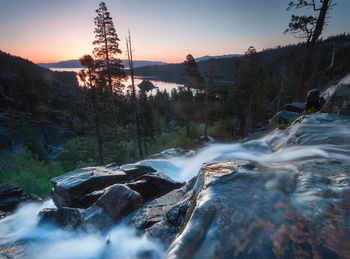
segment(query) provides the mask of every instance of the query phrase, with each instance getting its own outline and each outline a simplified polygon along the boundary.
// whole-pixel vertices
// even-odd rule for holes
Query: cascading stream
[[[166,174],[177,181],[187,181],[196,176],[202,165],[214,161],[237,160],[250,160],[268,167],[298,171],[298,163],[312,159],[320,159],[340,161],[350,161],[350,144],[348,139],[350,135],[349,123],[337,117],[318,115],[311,117],[306,117],[302,123],[293,125],[284,131],[277,130],[260,139],[240,144],[212,144],[199,150],[192,157],[171,157],[160,159],[150,159],[141,161],[137,164],[147,165]],[[121,223],[104,236],[94,233],[86,233],[61,230],[53,227],[37,227],[37,214],[41,209],[54,206],[50,200],[42,204],[26,204],[22,206],[13,214],[0,221],[0,246],[22,240],[30,240],[27,252],[39,258],[134,258],[148,252],[156,258],[160,258],[165,251],[161,245],[149,240],[145,236],[139,237],[132,228]],[[302,200],[312,196],[313,188],[319,184],[308,180],[308,175],[298,176],[306,184],[311,184],[310,193],[303,192],[295,194]],[[337,189],[339,179],[334,179],[333,188]],[[110,241],[106,245],[106,240]]]

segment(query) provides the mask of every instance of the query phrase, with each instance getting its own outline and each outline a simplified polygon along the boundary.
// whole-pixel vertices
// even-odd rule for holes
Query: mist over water
[[[152,258],[160,258],[164,251],[161,245],[149,240],[144,236],[137,236],[134,229],[122,223],[116,226],[106,234],[92,233],[88,233],[80,231],[71,231],[63,230],[53,226],[48,225],[42,226],[37,225],[39,219],[37,215],[42,209],[55,207],[51,199],[43,203],[28,203],[17,209],[15,213],[0,221],[0,245],[6,245],[17,242],[25,241],[29,241],[25,254],[29,258],[45,259],[49,258],[56,259],[78,259],[117,258],[136,258],[145,254],[152,255]]]
[[[170,157],[162,159],[149,159],[138,162],[140,164],[150,166],[166,174],[177,181],[187,181],[196,176],[203,163],[228,160],[249,160],[257,162],[267,167],[290,170],[297,172],[299,162],[317,158],[350,161],[350,141],[338,141],[343,138],[347,139],[350,134],[349,128],[340,123],[334,122],[326,127],[319,124],[312,125],[305,122],[303,132],[307,131],[305,136],[298,133],[299,125],[293,125],[286,131],[277,130],[260,139],[244,143],[226,144],[212,144],[199,150],[192,157]],[[154,258],[161,258],[165,249],[159,244],[149,240],[144,236],[137,236],[135,230],[122,222],[105,235],[94,233],[86,233],[78,231],[68,231],[59,229],[52,226],[37,226],[38,219],[37,214],[44,208],[55,207],[51,200],[42,204],[32,203],[23,205],[13,214],[0,221],[0,245],[7,244],[23,240],[30,240],[27,253],[40,259],[49,258],[134,258],[146,253],[147,255],[151,254]],[[298,201],[303,202],[315,197],[312,193],[312,187],[309,192],[298,192]],[[293,145],[293,141],[297,143],[306,143],[305,138],[313,134],[317,136],[308,144]],[[287,138],[294,135],[301,139],[291,140]],[[302,175],[307,180],[308,176]],[[276,175],[276,181],[280,181]],[[109,239],[109,244],[105,243]]]

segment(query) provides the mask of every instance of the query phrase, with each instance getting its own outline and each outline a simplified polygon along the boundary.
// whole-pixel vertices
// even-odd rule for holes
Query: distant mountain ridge
[[[82,67],[79,60],[66,60],[68,61],[63,61],[51,63],[37,63],[37,66],[38,65],[45,68],[82,68]],[[210,56],[208,55],[196,58],[195,59],[197,62],[204,61],[212,59],[220,59],[236,57],[240,57],[242,55],[240,54],[225,54],[227,55]],[[146,66],[161,65],[165,65],[170,63],[158,61],[136,60],[134,62],[134,67],[136,68]],[[122,63],[126,69],[129,67],[128,60],[122,60]]]
[[[82,68],[82,67],[79,60],[66,60],[68,61],[64,61],[52,63],[37,63],[37,65],[38,65],[45,68]],[[168,63],[157,61],[151,61],[139,60],[135,60],[134,63],[134,67],[150,66],[155,65],[164,65]],[[122,60],[122,63],[126,69],[127,67],[128,69],[129,65],[127,60]]]
[[[196,58],[195,57],[196,62],[204,61],[212,59],[219,59],[230,58],[239,57],[243,55],[241,54],[228,54],[224,55],[212,56],[207,55],[202,57]]]

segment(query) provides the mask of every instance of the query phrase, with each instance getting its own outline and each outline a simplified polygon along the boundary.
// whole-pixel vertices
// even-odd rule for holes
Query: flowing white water
[[[11,243],[21,240],[30,240],[27,253],[36,258],[120,258],[134,258],[143,254],[155,258],[161,258],[164,251],[160,245],[149,240],[145,237],[137,236],[132,228],[122,223],[118,225],[106,235],[61,230],[53,227],[37,227],[38,212],[44,208],[55,206],[49,201],[43,204],[26,204],[21,207],[13,214],[0,221],[0,245]],[[296,164],[300,161],[316,158],[323,158],[350,161],[350,147],[349,142],[335,141],[335,144],[317,144],[320,138],[322,143],[333,143],[329,141],[322,142],[328,136],[339,140],[350,135],[350,130],[348,126],[340,123],[339,125],[333,123],[331,127],[323,127],[319,124],[307,128],[309,134],[313,134],[319,138],[315,138],[316,144],[308,145],[290,145],[287,138],[279,132],[274,132],[262,139],[241,144],[212,144],[199,150],[192,157],[172,157],[161,159],[151,159],[140,161],[139,164],[150,166],[178,181],[187,181],[196,176],[203,163],[226,160],[250,160],[258,162],[267,166],[297,170]],[[299,129],[297,125],[289,129],[289,136],[298,134]],[[275,146],[280,149],[273,151],[268,144],[274,138]],[[109,239],[109,245],[105,242]]]
[[[214,144],[199,150],[195,156],[188,158],[179,157],[170,159],[153,159],[140,161],[139,164],[150,166],[166,174],[175,180],[180,181],[187,181],[196,176],[203,163],[206,163],[214,161],[233,160],[249,160],[258,162],[265,165],[274,167],[278,165],[282,167],[291,163],[299,161],[303,161],[309,159],[318,158],[335,159],[349,161],[350,157],[350,150],[348,146],[326,145],[298,146],[289,147],[273,152],[268,147],[267,143],[262,141],[253,141],[245,144]]]
[[[38,226],[38,213],[44,208],[51,208],[55,206],[50,199],[42,204],[38,203],[28,203],[23,205],[13,214],[0,221],[0,245],[7,245],[19,241],[29,241],[25,253],[27,258],[48,259],[46,258],[59,259],[78,259],[117,258],[136,258],[144,254],[151,255],[146,258],[160,258],[164,251],[161,245],[149,240],[144,236],[137,236],[135,230],[122,223],[113,228],[110,232],[104,235],[97,233],[87,233],[79,231],[70,231],[64,230],[51,226]]]

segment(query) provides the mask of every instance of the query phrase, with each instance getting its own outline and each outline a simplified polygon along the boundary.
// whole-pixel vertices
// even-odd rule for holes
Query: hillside
[[[55,72],[41,67],[28,60],[0,51],[0,151],[5,151],[15,150],[23,143],[37,155],[44,157],[43,150],[53,159],[57,156],[57,148],[65,143],[73,135],[70,131],[72,99],[80,94],[75,72]],[[0,169],[4,166],[0,163]]]
[[[323,85],[331,79],[340,78],[345,75],[350,63],[350,34],[341,34],[343,35],[333,36],[323,40],[319,40],[316,47],[315,56],[313,63],[313,74],[309,81],[313,83],[307,88],[317,87],[319,85]],[[280,78],[284,64],[286,64],[286,74],[297,78],[302,65],[305,52],[305,44],[301,43],[284,46],[279,46],[263,50],[257,53],[256,57],[262,70],[267,73],[272,73],[275,78]],[[145,67],[140,67],[135,69],[135,75],[140,76],[152,76],[160,78],[161,80],[174,82],[183,83],[184,63],[175,64],[157,65]],[[241,58],[237,56],[226,58],[212,59],[216,68],[217,74],[225,81],[234,81],[235,75],[235,60]],[[208,69],[210,59],[202,61],[197,62],[199,70],[203,75]],[[335,56],[333,68],[329,69],[331,63],[333,48],[335,45]],[[292,80],[296,80],[291,78],[291,84],[293,84]]]

